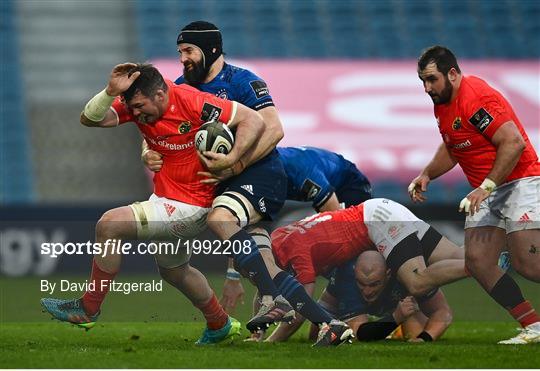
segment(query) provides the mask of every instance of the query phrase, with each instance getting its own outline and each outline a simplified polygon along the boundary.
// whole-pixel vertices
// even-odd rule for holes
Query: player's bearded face
[[[434,91],[434,90],[429,92],[428,95],[429,94],[432,100],[435,105],[445,104],[449,102],[450,102],[451,99],[453,86],[451,84],[447,76],[444,76],[444,87],[438,92]]]
[[[208,71],[203,67],[202,57],[199,61],[195,61],[190,59],[187,60],[183,63],[184,67],[184,77],[187,82],[191,85],[197,85],[202,83],[205,79],[207,75]]]
[[[433,62],[427,65],[422,71],[419,71],[419,77],[423,82],[425,91],[430,97],[435,105],[445,104],[451,101],[453,87],[448,77],[448,74],[444,74],[439,71],[437,65]]]

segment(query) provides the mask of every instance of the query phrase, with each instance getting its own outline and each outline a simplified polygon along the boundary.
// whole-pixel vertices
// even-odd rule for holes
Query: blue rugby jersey
[[[242,68],[225,63],[222,69],[219,73],[212,81],[194,86],[199,90],[213,94],[221,98],[236,101],[252,109],[257,110],[274,105],[270,92],[265,81],[250,71]],[[175,82],[177,84],[185,83],[184,77],[180,76]]]
[[[314,208],[319,208],[329,199],[333,192],[337,193],[340,189],[348,184],[351,180],[351,175],[353,173],[356,181],[359,177],[364,184],[369,185],[368,179],[358,170],[354,164],[338,154],[324,149],[305,146],[307,147],[278,147],[278,151],[282,159],[288,178],[288,184],[287,199],[301,201],[312,201]]]
[[[378,317],[382,317],[393,312],[400,301],[408,295],[406,290],[395,278],[391,278],[377,300],[373,304],[368,304],[362,297],[361,292],[356,283],[354,271],[355,258],[335,269],[329,276],[330,281],[326,290],[338,300],[337,313],[338,318],[345,321],[362,314],[367,314]]]

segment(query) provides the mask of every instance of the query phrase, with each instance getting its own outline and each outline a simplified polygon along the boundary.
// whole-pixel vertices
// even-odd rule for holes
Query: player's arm
[[[284,135],[283,129],[277,110],[274,106],[269,106],[256,111],[263,117],[264,126],[262,134],[255,145],[246,152],[242,157],[240,162],[243,167],[237,171],[241,171],[246,167],[256,162],[270,153],[277,145]]]
[[[232,121],[229,125],[230,128],[236,128],[235,139],[234,145],[229,155],[234,161],[234,163],[238,162],[246,153],[247,151],[255,146],[256,142],[260,137],[264,131],[264,121],[260,113],[249,108],[237,102],[237,108],[236,113]]]
[[[297,331],[301,326],[306,319],[297,312],[295,320],[290,324],[280,323],[278,326],[266,340],[270,342],[281,341],[285,341]],[[308,295],[312,298],[315,288],[315,282],[303,284],[305,290]]]
[[[249,150],[256,144],[257,140],[261,135],[264,129],[263,119],[259,113],[237,102],[232,102],[236,106],[234,115],[228,125],[232,129],[236,129],[234,146],[230,152],[226,155],[207,151],[198,155],[210,173],[218,173],[226,169],[232,169],[234,174],[239,174],[237,168],[242,165],[240,160],[244,155]]]
[[[322,293],[317,303],[328,312],[337,316],[338,310],[339,300],[335,296],[331,294],[325,289]],[[359,327],[363,324],[368,322],[368,315],[364,313],[360,313],[351,313],[352,317],[343,319],[350,328],[356,333]],[[309,339],[315,341],[319,332],[319,328],[315,325],[311,323],[309,334]]]
[[[501,184],[511,173],[517,164],[522,153],[526,147],[526,143],[518,128],[513,121],[508,121],[501,125],[496,131],[491,140],[491,141],[496,148],[496,158],[492,169],[489,173],[487,177],[493,181],[497,185]]]
[[[448,304],[444,295],[441,290],[438,290],[436,294],[428,299],[419,303],[420,310],[429,318],[423,331],[416,339],[423,339],[420,341],[434,341],[441,337],[442,335],[450,325],[453,319],[452,312]]]
[[[116,97],[128,89],[141,73],[137,72],[130,75],[129,73],[136,64],[130,63],[115,65],[111,73],[107,87],[92,98],[86,105],[80,116],[80,121],[84,126],[93,127],[113,127],[118,125],[119,121],[118,116],[111,106]]]
[[[228,258],[228,265],[222,295],[220,302],[226,312],[230,314],[234,313],[236,306],[239,300],[243,305],[243,297],[245,292],[242,284],[240,279],[241,277],[240,273],[235,270],[233,258]]]
[[[315,167],[308,171],[308,173],[301,186],[301,192],[304,199],[312,201],[313,208],[318,212],[331,211],[338,210],[342,208],[335,193],[335,189],[330,182],[322,169]],[[300,170],[300,174],[306,170]],[[297,167],[305,165],[294,165]]]
[[[326,311],[331,314],[337,313],[338,309],[338,304],[339,304],[338,300],[335,296],[328,292],[327,288],[325,288],[318,299],[317,304],[321,306]],[[311,322],[308,338],[311,340],[316,341],[320,328]]]
[[[363,325],[364,324],[369,322],[368,315],[366,314],[360,314],[352,318],[345,320],[348,326],[352,329],[354,333],[357,333],[359,327]]]
[[[408,188],[409,195],[414,202],[423,202],[426,198],[422,193],[427,191],[427,186],[430,181],[444,174],[454,168],[458,161],[452,156],[445,143],[441,143],[432,159],[422,171],[419,176],[412,181]]]
[[[114,111],[110,106],[113,102],[111,101],[103,119],[99,121],[94,121],[85,116],[92,113],[88,113],[86,109],[81,112],[80,119],[80,123],[85,126],[90,127],[100,127],[105,128],[116,127],[119,123],[117,114]],[[98,97],[99,93],[98,95],[94,96],[94,98]],[[105,102],[109,99],[102,101]],[[89,104],[92,100],[88,102]]]
[[[479,210],[481,202],[487,198],[491,192],[509,176],[517,164],[522,153],[526,147],[526,143],[518,128],[513,121],[506,121],[498,127],[491,137],[491,141],[496,148],[496,157],[492,169],[480,186],[468,194],[460,203],[460,211],[464,210],[472,215]]]
[[[444,174],[454,168],[458,161],[452,156],[445,143],[441,143],[434,156],[428,165],[424,169],[420,174],[427,176],[431,180],[433,180]]]
[[[358,329],[356,333],[358,341],[373,341],[385,339],[394,330],[408,318],[419,310],[418,304],[412,296],[409,296],[400,301],[394,311],[384,316],[380,319],[376,321],[364,323],[358,327]]]
[[[331,196],[317,209],[318,212],[333,211],[338,210],[342,208],[342,206],[339,201],[334,191]]]

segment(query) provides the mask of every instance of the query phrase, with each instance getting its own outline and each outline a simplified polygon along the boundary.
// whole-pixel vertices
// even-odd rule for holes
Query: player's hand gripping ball
[[[217,153],[228,154],[234,145],[234,136],[228,126],[218,121],[210,121],[205,123],[200,127],[195,136],[195,146],[199,152],[209,151]]]

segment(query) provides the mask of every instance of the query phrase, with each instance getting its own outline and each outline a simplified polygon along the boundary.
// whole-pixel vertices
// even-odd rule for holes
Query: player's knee
[[[431,287],[421,284],[413,284],[407,288],[410,294],[415,297],[418,298],[422,297],[429,293]]]
[[[208,228],[219,236],[221,236],[224,229],[233,225],[238,225],[238,221],[230,211],[224,208],[219,207],[214,209],[208,214],[207,221]]]
[[[412,279],[405,283],[408,292],[413,296],[418,298],[427,295],[431,291],[434,289],[430,285],[426,283],[424,279],[421,278],[421,272],[419,272],[419,277],[415,279]]]
[[[168,283],[174,286],[175,286],[174,277],[174,276],[171,271],[172,270],[159,266],[158,267],[159,273],[162,279],[163,279]]]
[[[485,269],[486,262],[485,257],[484,257],[479,253],[475,251],[471,251],[471,249],[466,249],[465,254],[465,265],[468,271],[473,273],[480,272]]]
[[[109,210],[103,214],[96,224],[96,239],[99,241],[103,241],[109,239],[137,239],[137,226],[133,216],[133,212],[130,207],[121,207],[115,209]]]
[[[438,311],[439,315],[436,317],[444,324],[445,328],[449,327],[453,321],[453,312],[448,303],[446,300],[442,300],[440,304],[439,305]]]
[[[182,285],[185,279],[189,265],[190,264],[185,264],[179,267],[169,268],[163,267],[158,265],[158,268],[160,275],[165,281],[173,286],[178,287]]]
[[[226,192],[215,198],[212,206],[212,210],[207,218],[210,223],[216,224],[220,222],[228,222],[235,223],[242,228],[250,224],[250,209],[245,200],[239,194],[232,192]],[[212,226],[209,224],[209,225],[212,230]]]
[[[250,228],[249,227],[248,232],[251,236],[259,248],[264,248],[271,249],[271,238],[269,233],[263,228],[257,227],[253,227],[255,228]]]
[[[96,225],[96,239],[100,240],[105,239],[111,238],[115,238],[117,233],[117,225],[118,219],[115,210],[109,210],[104,213],[98,221]]]
[[[536,259],[532,259],[528,260],[528,259],[519,258],[512,256],[511,265],[513,269],[521,275],[529,280],[536,282],[540,282],[540,266],[538,266]]]
[[[209,213],[207,221],[212,222],[232,222],[238,224],[238,219],[229,209],[222,207],[216,207]]]

